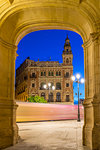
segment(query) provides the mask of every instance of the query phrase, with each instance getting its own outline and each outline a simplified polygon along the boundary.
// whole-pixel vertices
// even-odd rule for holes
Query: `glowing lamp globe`
[[[82,77],[81,82],[82,83],[84,83],[84,79]]]
[[[71,77],[72,81],[75,81],[75,76],[73,76]]]
[[[80,79],[80,74],[77,74],[76,77],[78,79]]]

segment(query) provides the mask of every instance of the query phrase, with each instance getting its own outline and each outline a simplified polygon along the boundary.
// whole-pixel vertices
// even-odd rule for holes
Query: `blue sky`
[[[67,33],[70,40],[73,56],[73,74],[80,73],[82,78],[84,78],[84,55],[82,46],[83,42],[83,41],[80,35],[72,31],[62,30],[42,30],[38,31],[32,32],[31,33],[26,35],[19,43],[17,52],[19,56],[17,57],[16,62],[16,70],[24,60],[25,60],[29,55],[30,59],[37,61],[39,57],[40,62],[41,61],[45,61],[49,60],[50,56],[52,61],[60,61],[58,62],[62,63],[62,52],[64,49],[65,38],[67,37]],[[77,84],[75,83],[73,84],[74,88],[74,100],[76,104],[77,102],[77,97],[75,94],[77,91]],[[81,95],[80,98],[84,98],[84,84],[81,84],[80,87],[80,92],[82,93],[82,97]]]

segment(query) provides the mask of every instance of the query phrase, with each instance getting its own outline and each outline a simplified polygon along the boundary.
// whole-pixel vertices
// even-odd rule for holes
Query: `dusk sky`
[[[66,37],[68,36],[70,40],[73,56],[73,75],[77,74],[75,73],[80,73],[82,78],[84,78],[84,55],[82,46],[83,42],[83,41],[80,35],[74,32],[65,30],[42,30],[40,31],[36,31],[29,34],[24,37],[19,43],[17,52],[19,56],[17,57],[16,62],[16,70],[24,60],[25,60],[29,55],[30,59],[37,61],[39,57],[40,62],[41,61],[49,61],[51,56],[51,61],[60,61],[58,62],[62,63],[62,53],[64,49],[64,45]],[[73,84],[74,88],[74,98],[75,104],[77,101],[77,97],[75,94],[77,91],[77,83],[75,83]],[[80,92],[83,94],[79,97],[81,98],[84,98],[84,84],[82,85],[81,83],[80,88]]]

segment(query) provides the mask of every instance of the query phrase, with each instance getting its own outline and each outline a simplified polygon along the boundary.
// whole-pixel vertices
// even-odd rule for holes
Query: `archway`
[[[2,130],[0,132],[0,149],[14,144],[18,141],[18,129],[16,125],[16,109],[17,107],[14,98],[14,81],[16,52],[18,43],[22,37],[29,33],[33,31],[44,29],[63,29],[72,30],[80,34],[83,39],[84,43],[83,45],[84,49],[85,71],[85,80],[86,78],[85,87],[85,100],[84,104],[85,114],[84,118],[83,139],[83,144],[93,149],[98,149],[100,146],[100,131],[99,133],[100,127],[100,108],[99,110],[100,102],[100,56],[99,52],[100,50],[100,18],[99,8],[100,4],[99,1],[88,0],[75,0],[69,1],[71,0],[63,1],[34,1],[22,0],[21,2],[18,0],[3,0],[1,3],[0,15],[1,19],[0,26],[0,69],[2,70],[0,74],[1,83],[0,84],[0,116],[1,120],[0,125]]]

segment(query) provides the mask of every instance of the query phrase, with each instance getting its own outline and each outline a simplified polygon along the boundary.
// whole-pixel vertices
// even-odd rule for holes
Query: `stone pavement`
[[[14,146],[4,149],[6,150],[90,150],[87,148],[82,146],[82,131],[83,121],[79,122],[78,122],[75,120],[69,120],[65,121],[56,121],[42,122],[24,123],[18,123],[20,139],[18,143]]]

